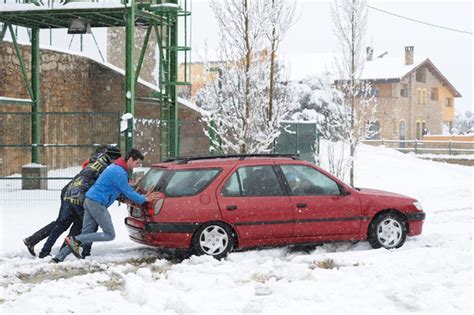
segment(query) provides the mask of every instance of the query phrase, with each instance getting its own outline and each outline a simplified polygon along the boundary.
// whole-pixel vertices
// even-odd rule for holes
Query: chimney
[[[412,65],[414,61],[414,46],[405,46],[405,65]]]
[[[366,55],[367,61],[372,61],[373,59],[373,48],[369,46],[370,47],[366,47]]]

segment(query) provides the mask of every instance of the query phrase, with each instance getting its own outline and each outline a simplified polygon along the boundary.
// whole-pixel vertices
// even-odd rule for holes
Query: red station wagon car
[[[129,203],[129,215],[125,220],[131,239],[139,243],[163,248],[189,249],[196,255],[208,254],[220,259],[236,248],[298,244],[314,244],[326,242],[367,240],[375,248],[397,248],[403,245],[406,237],[421,234],[425,215],[419,202],[409,197],[379,190],[352,188],[319,167],[293,156],[281,155],[229,155],[212,157],[178,158],[153,165],[138,183],[137,190],[143,193],[151,189],[162,192],[162,198],[152,203],[145,203],[142,207]]]

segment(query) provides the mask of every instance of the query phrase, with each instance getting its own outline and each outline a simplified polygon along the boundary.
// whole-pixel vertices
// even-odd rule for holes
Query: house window
[[[408,84],[402,84],[402,86],[400,92],[400,96],[403,97],[408,97]]]
[[[372,87],[371,90],[370,95],[375,97],[379,97],[380,95],[380,89],[376,87]]]
[[[427,93],[426,89],[422,88],[418,88],[420,89],[417,89],[417,103],[420,104],[426,104],[427,100]]]
[[[399,141],[400,139],[399,146],[401,148],[405,148],[405,142],[404,142],[406,138],[406,124],[404,120],[400,120],[399,125]]]
[[[432,88],[431,91],[431,100],[438,101],[439,96],[438,93],[438,88]]]
[[[446,97],[445,103],[446,107],[452,107],[453,103],[452,105],[452,98],[448,97]]]
[[[424,68],[420,68],[422,69],[417,69],[416,74],[416,81],[421,82],[426,82],[426,69]]]

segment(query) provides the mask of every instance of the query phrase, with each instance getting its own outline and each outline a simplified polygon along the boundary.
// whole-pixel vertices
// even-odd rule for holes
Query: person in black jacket
[[[59,236],[73,224],[68,234],[74,236],[80,234],[82,228],[83,204],[85,192],[94,184],[96,180],[105,168],[115,160],[121,156],[120,150],[113,146],[107,146],[105,152],[103,150],[89,159],[89,163],[62,190],[61,197],[61,207],[57,219],[41,229],[28,238],[24,239],[24,243],[31,254],[35,257],[34,246],[43,239],[48,237],[39,255],[40,259],[49,255],[52,247]],[[83,257],[90,255],[90,246],[84,248],[82,253]],[[64,242],[61,248],[65,246]]]

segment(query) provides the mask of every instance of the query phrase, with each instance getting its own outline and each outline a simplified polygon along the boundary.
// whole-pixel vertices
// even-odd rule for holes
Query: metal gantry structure
[[[179,134],[177,92],[177,85],[189,85],[187,65],[190,50],[187,18],[191,15],[187,0],[138,0],[122,0],[117,4],[97,5],[97,1],[57,1],[57,3],[67,3],[69,6],[52,5],[55,0],[48,0],[48,5],[39,0],[24,0],[19,2],[29,6],[24,10],[21,5],[4,11],[0,4],[0,42],[4,40],[6,32],[9,31],[30,99],[17,99],[0,96],[0,105],[31,105],[32,120],[31,121],[32,163],[40,163],[39,149],[41,145],[40,133],[41,129],[39,115],[41,111],[40,88],[40,55],[39,40],[41,29],[69,28],[72,19],[80,19],[87,22],[91,28],[102,27],[125,27],[125,80],[124,111],[135,116],[135,89],[152,32],[156,35],[159,56],[158,91],[153,94],[151,99],[159,106],[160,116],[160,157],[179,156]],[[28,28],[31,41],[31,79],[28,79],[27,69],[20,51],[14,26]],[[137,62],[135,62],[134,52],[136,32],[136,25],[146,29],[145,39]],[[133,147],[133,119],[129,119],[125,139],[125,152]],[[185,64],[183,81],[178,81],[178,60]],[[183,24],[183,39],[178,46],[178,26]],[[73,2],[82,2],[75,6]],[[84,4],[90,2],[90,6]]]

